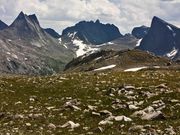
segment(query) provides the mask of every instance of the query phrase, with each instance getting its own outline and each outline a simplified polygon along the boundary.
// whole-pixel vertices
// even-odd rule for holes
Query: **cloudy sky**
[[[78,22],[82,20],[93,20],[100,19],[101,22],[106,23],[112,23],[119,27],[120,30],[123,34],[131,31],[134,26],[145,25],[149,26],[151,22],[153,16],[157,16],[178,26],[180,26],[180,11],[179,13],[180,5],[180,0],[0,0],[0,19],[8,24],[12,23],[12,22],[16,17],[19,13],[21,11],[27,14],[36,14],[40,22],[42,27],[49,27],[53,28],[60,33],[65,28],[68,26],[71,26]]]

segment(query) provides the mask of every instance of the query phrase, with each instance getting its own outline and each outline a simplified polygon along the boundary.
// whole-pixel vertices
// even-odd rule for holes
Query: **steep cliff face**
[[[2,30],[8,27],[8,25],[2,21],[0,19],[0,30]]]
[[[152,23],[148,33],[143,39],[141,42],[140,46],[137,48],[139,49],[147,51],[152,52],[157,55],[169,57],[169,58],[174,59],[174,58],[178,59],[178,57],[177,57],[180,47],[180,29],[175,26],[164,21],[157,17],[154,17],[152,21]]]

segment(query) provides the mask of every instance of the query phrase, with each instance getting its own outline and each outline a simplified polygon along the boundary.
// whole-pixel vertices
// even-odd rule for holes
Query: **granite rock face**
[[[157,17],[154,17],[152,21],[152,23],[148,33],[142,40],[139,47],[137,48],[139,49],[151,52],[157,55],[164,56],[168,57],[172,59],[179,59],[180,40],[180,29],[175,26],[164,21]]]
[[[37,15],[27,15],[22,12],[21,12],[12,24],[5,29],[1,30],[0,33],[0,55],[1,53],[0,62],[0,72],[4,73],[23,74],[50,74],[61,71],[64,67],[65,64],[72,59],[73,55],[73,53],[60,44],[59,41],[48,34],[42,29],[36,16]]]
[[[62,37],[64,37],[63,39],[75,37],[83,41],[84,43],[96,45],[105,43],[111,41],[120,37],[122,37],[122,35],[119,30],[115,25],[111,24],[103,24],[98,20],[95,22],[91,21],[87,22],[88,21],[82,21],[78,23],[74,26],[66,28],[62,33]]]

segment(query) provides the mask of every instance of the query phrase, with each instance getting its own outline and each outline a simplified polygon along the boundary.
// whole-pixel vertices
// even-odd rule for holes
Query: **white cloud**
[[[79,21],[84,20],[94,20],[99,19],[103,22],[113,23],[118,26],[123,33],[127,32],[131,32],[133,27],[139,25],[150,25],[151,20],[154,15],[158,16],[162,18],[175,24],[179,25],[180,19],[179,14],[180,4],[179,0],[120,0],[29,0],[27,3],[27,0],[0,0],[0,14],[1,18],[0,19],[4,20],[9,23],[17,16],[20,11],[24,11],[25,13],[30,14],[35,13],[38,17],[42,26],[45,27],[51,27],[55,29],[60,32],[60,31],[68,26],[70,26]]]

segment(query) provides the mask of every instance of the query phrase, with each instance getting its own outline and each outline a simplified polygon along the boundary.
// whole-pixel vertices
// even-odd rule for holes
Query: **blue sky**
[[[50,27],[54,29],[60,33],[63,29],[76,23],[82,20],[93,20],[100,19],[101,22],[106,23],[112,23],[116,25],[120,30],[123,34],[126,33],[131,32],[132,28],[136,26],[145,25],[149,26],[151,22],[153,16],[157,16],[175,25],[180,26],[180,16],[179,12],[180,6],[180,0],[0,0],[0,19],[5,22],[9,24],[14,20],[21,10],[22,11],[27,14],[31,14],[35,13],[40,21],[42,27]]]

